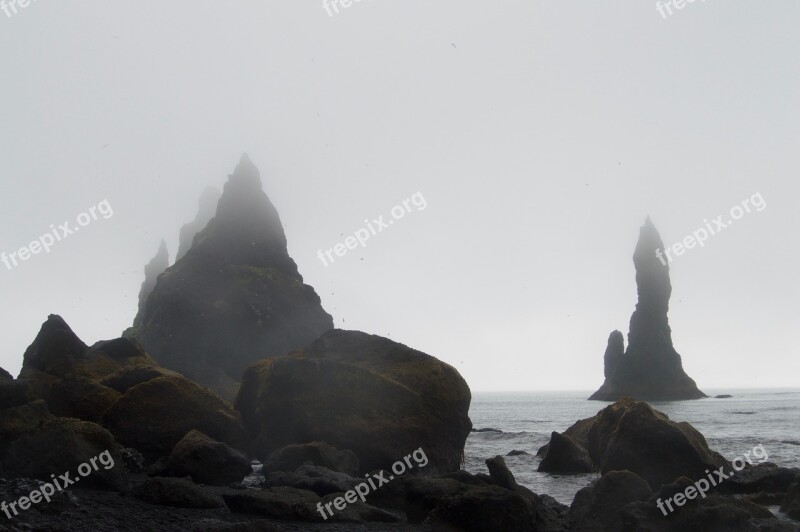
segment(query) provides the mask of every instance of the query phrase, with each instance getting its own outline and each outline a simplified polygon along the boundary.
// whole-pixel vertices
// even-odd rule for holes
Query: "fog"
[[[16,375],[24,352],[49,314],[60,314],[86,343],[119,336],[134,320],[144,268],[164,238],[174,261],[180,227],[194,218],[201,193],[208,186],[221,187],[245,151],[260,170],[265,190],[281,215],[293,259],[339,327],[379,334],[433,355],[455,366],[475,391],[596,389],[603,381],[603,353],[611,330],[626,332],[637,297],[632,258],[640,227],[649,214],[667,246],[739,214],[731,209],[748,201],[739,218],[691,249],[672,253],[670,318],[675,346],[700,389],[796,386],[800,364],[796,234],[800,132],[798,2],[696,1],[664,18],[652,2],[452,1],[358,1],[330,16],[321,2],[181,2],[34,2],[9,17],[0,11],[3,95],[0,107],[0,252],[11,254],[50,233],[62,239],[10,267],[0,262],[0,319],[5,333],[0,365]],[[342,255],[324,253],[369,228],[370,238]],[[380,231],[369,227],[380,216],[395,223]],[[69,235],[57,228],[67,220],[81,229]]]

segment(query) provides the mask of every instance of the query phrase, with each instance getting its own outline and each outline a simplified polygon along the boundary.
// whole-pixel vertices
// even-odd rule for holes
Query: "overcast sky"
[[[632,257],[641,224],[649,213],[668,247],[757,194],[766,204],[672,261],[671,322],[675,346],[700,389],[797,386],[799,369],[798,215],[800,122],[799,2],[738,0],[693,2],[664,19],[652,1],[360,1],[330,17],[320,1],[42,2],[0,16],[0,177],[0,252],[12,253],[106,199],[113,210],[10,270],[0,262],[0,321],[4,330],[0,365],[16,375],[25,351],[49,313],[61,314],[86,343],[118,336],[133,321],[144,267],[165,237],[174,258],[180,226],[194,217],[200,193],[207,184],[221,187],[243,152],[249,152],[284,223],[292,256],[338,326],[384,335],[455,365],[474,390],[596,389],[603,382],[603,353],[611,330],[626,332],[637,298]],[[329,249],[419,191],[426,202],[359,247],[325,267],[316,251]]]

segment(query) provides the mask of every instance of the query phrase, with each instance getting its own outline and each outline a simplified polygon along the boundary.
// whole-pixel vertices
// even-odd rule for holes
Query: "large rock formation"
[[[454,368],[431,356],[384,338],[355,331],[332,330],[310,345],[287,356],[263,361],[249,368],[245,374],[236,405],[248,430],[256,439],[254,452],[262,460],[273,451],[293,443],[325,442],[339,449],[349,449],[357,454],[362,472],[381,468],[388,469],[396,461],[421,447],[431,463],[424,467],[425,473],[457,471],[462,463],[464,444],[472,426],[468,414],[471,395],[467,384]]]
[[[593,417],[579,421],[538,453],[548,462],[559,464],[567,463],[574,458],[576,447],[587,452],[591,463],[597,471],[605,475],[613,471],[628,470],[642,477],[654,490],[682,476],[697,478],[704,476],[704,471],[730,466],[724,457],[709,448],[703,435],[688,423],[671,421],[667,415],[654,409],[646,403],[626,398],[606,407]],[[570,440],[567,446],[558,440]]]
[[[244,156],[226,184],[214,218],[194,239],[194,244],[184,257],[162,274],[143,311],[137,318],[136,336],[151,355],[163,365],[213,389],[229,401],[235,397],[243,371],[258,360],[283,355],[312,341],[333,327],[332,317],[322,309],[320,299],[312,287],[305,285],[295,263],[288,254],[286,237],[277,211],[263,191],[258,169]]]
[[[158,252],[145,267],[145,279],[141,287],[139,297],[139,303],[137,317],[141,315],[147,300],[155,287],[159,275],[165,271],[169,266],[169,255],[166,242],[162,239]],[[135,321],[134,328],[138,325]]]
[[[25,354],[20,378],[16,381],[0,381],[0,399],[4,389],[15,386],[21,389],[2,404],[0,408],[17,407],[35,399],[45,399],[54,415],[99,423],[121,443],[139,450],[152,460],[169,454],[175,445],[189,432],[196,429],[236,448],[247,450],[249,446],[248,438],[238,413],[227,403],[207,389],[174,372],[159,367],[134,339],[124,338],[98,342],[91,347],[82,342],[61,317],[51,314]],[[15,435],[18,431],[15,425],[0,434],[0,443],[7,434]],[[34,410],[31,404],[26,412],[39,412],[40,408]],[[18,416],[24,411],[18,410],[11,413]]]
[[[186,224],[181,228],[179,238],[179,248],[176,258],[176,262],[186,255],[193,244],[194,238],[201,230],[205,228],[210,221],[214,216],[221,193],[216,187],[208,186],[203,192],[199,200],[198,211],[194,220]]]
[[[640,231],[640,237],[633,257],[638,291],[638,303],[630,321],[627,350],[623,353],[623,339],[620,331],[614,331],[610,336],[604,359],[605,365],[605,381],[601,388],[591,396],[591,400],[615,401],[627,396],[642,400],[677,400],[696,399],[706,397],[697,387],[695,381],[684,372],[681,357],[674,349],[667,315],[671,290],[669,267],[665,259],[661,260],[656,252],[663,253],[664,245],[649,216]]]

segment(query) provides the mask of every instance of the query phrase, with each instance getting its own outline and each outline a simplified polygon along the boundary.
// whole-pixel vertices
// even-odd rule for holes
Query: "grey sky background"
[[[759,192],[768,207],[745,217],[672,262],[671,322],[675,346],[700,388],[798,386],[798,171],[800,167],[800,35],[797,31],[800,2],[707,1],[690,4],[664,20],[650,1],[361,1],[330,18],[318,1],[53,2],[41,0],[9,18],[0,12],[2,99],[0,103],[0,251],[10,253],[106,198],[115,211],[10,271],[0,263],[0,322],[5,333],[0,365],[16,375],[25,351],[49,313],[61,314],[86,343],[118,336],[133,321],[144,267],[165,237],[174,259],[179,228],[194,217],[200,192],[209,184],[221,187],[243,152],[248,152],[285,224],[290,253],[339,326],[383,335],[441,358],[457,368],[474,390],[596,389],[603,381],[603,353],[611,330],[626,332],[637,299],[632,256],[641,224],[649,213],[668,246]],[[414,212],[326,268],[316,256],[419,190],[428,208]]]

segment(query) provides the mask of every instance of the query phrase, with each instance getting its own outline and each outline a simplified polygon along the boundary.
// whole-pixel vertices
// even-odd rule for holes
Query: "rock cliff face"
[[[200,198],[198,208],[198,212],[194,220],[186,224],[181,228],[179,238],[179,248],[176,258],[176,262],[186,255],[193,244],[194,237],[203,229],[204,229],[214,216],[221,193],[217,188],[209,186],[203,192]]]
[[[683,370],[681,357],[674,349],[667,315],[671,290],[669,267],[658,258],[656,251],[664,248],[660,235],[648,217],[640,232],[639,240],[633,257],[638,291],[638,303],[630,321],[628,349],[623,353],[623,335],[616,330],[611,334],[604,358],[605,366],[605,381],[601,388],[591,396],[591,400],[615,401],[627,396],[642,400],[685,400],[706,397],[697,387],[695,382]]]
[[[156,255],[145,267],[145,279],[141,287],[139,297],[139,304],[137,317],[141,315],[147,300],[155,287],[158,276],[168,268],[169,264],[169,255],[166,243],[163,239]],[[134,328],[138,324],[134,322]]]
[[[244,369],[259,360],[283,355],[312,341],[333,327],[332,317],[322,309],[320,299],[312,287],[305,285],[295,263],[288,254],[286,237],[277,211],[263,191],[259,171],[245,155],[225,185],[215,216],[202,231],[195,236],[193,246],[179,261],[160,276],[158,284],[137,319],[136,337],[150,354],[162,365],[209,387],[228,400],[235,398]]]

